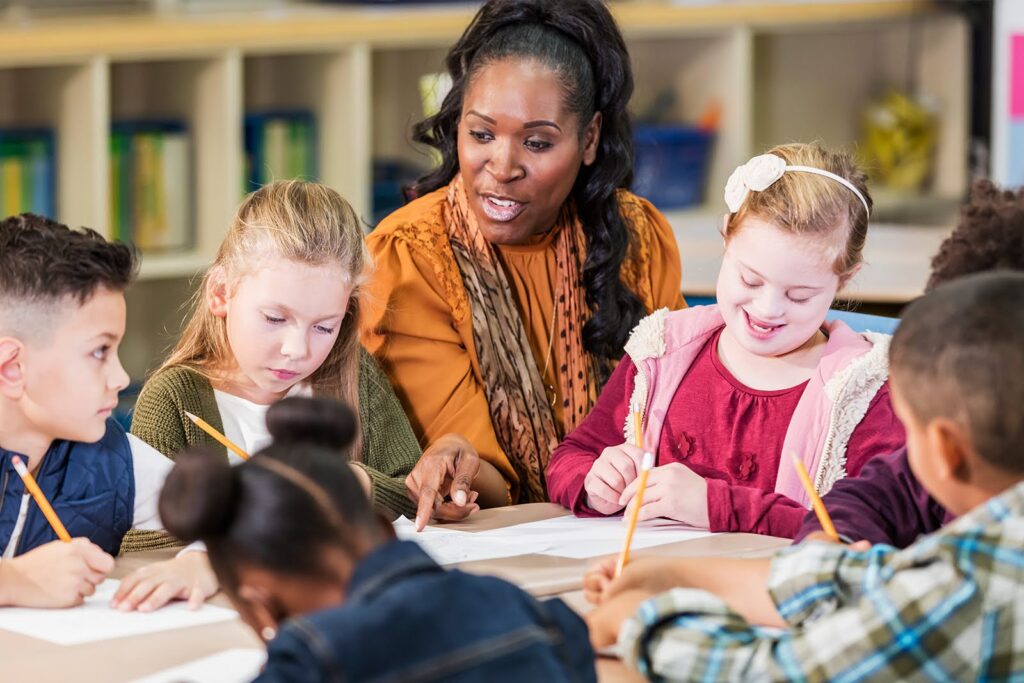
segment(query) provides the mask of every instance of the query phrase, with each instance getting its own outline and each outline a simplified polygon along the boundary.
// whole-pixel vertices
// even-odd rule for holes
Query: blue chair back
[[[832,309],[826,316],[826,320],[839,320],[845,323],[856,332],[873,332],[887,334],[893,334],[899,325],[899,319],[889,317]]]

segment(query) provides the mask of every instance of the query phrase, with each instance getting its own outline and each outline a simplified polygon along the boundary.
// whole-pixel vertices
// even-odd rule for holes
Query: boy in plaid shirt
[[[881,545],[810,543],[790,548],[771,559],[638,559],[613,581],[608,563],[595,568],[584,580],[588,598],[601,604],[589,617],[592,641],[601,648],[617,640],[627,660],[650,678],[699,681],[746,680],[860,681],[865,679],[911,681],[1020,680],[1024,674],[1024,432],[1024,274],[1000,272],[962,278],[937,288],[907,308],[889,351],[894,408],[907,429],[910,467],[936,500],[961,518],[903,550]]]

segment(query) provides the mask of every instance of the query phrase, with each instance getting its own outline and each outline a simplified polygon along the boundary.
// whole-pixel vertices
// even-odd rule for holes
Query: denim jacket
[[[510,583],[497,578],[444,570],[411,541],[392,541],[376,549],[359,563],[350,582],[348,596],[342,605],[288,620],[268,647],[268,661],[258,683],[311,681],[407,682],[468,681],[548,683],[596,681],[594,658],[585,623],[560,600],[538,601]]]

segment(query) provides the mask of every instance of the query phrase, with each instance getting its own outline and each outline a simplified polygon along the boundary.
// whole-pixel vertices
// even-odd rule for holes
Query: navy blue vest
[[[52,444],[36,474],[36,480],[62,522],[72,537],[86,537],[112,556],[119,552],[123,536],[132,526],[134,515],[135,487],[133,461],[127,434],[115,420],[107,419],[105,436],[96,443],[82,443],[57,440]],[[0,447],[0,553],[8,545],[16,522],[25,488],[11,461],[11,457],[17,454]],[[58,538],[33,498],[29,503],[26,522],[14,553],[18,555]]]

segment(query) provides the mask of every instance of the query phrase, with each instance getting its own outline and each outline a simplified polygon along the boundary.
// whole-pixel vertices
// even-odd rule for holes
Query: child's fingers
[[[622,479],[622,486],[617,488],[622,489],[630,482],[637,478],[639,470],[638,460],[634,459],[630,453],[620,449],[614,452],[613,457],[609,458],[609,462],[616,470]]]
[[[671,517],[672,497],[664,492],[663,488],[655,484],[647,487],[645,490],[640,511],[638,515],[638,521],[644,521],[661,517]]]
[[[120,602],[126,598],[135,588],[137,584],[143,580],[145,569],[132,573],[121,581],[111,601],[111,607],[118,607]]]
[[[81,582],[78,589],[79,596],[84,597],[92,596],[96,590],[96,584],[87,578]]]
[[[608,577],[599,573],[591,573],[586,576],[584,582],[584,595],[586,600],[593,604],[600,604],[610,582]]]
[[[597,497],[613,503],[619,499],[618,492],[612,487],[596,473],[592,471],[585,480],[585,488],[589,497]]]
[[[649,472],[644,495],[645,500],[651,491],[658,486],[666,470],[660,467],[655,467]],[[630,482],[628,486],[622,491],[619,499],[621,504],[626,505],[628,501],[635,497],[639,487],[640,479],[638,478]]]
[[[74,550],[91,570],[106,575],[114,568],[114,558],[94,544],[83,538],[76,538],[71,540],[71,545]]]
[[[171,583],[165,581],[156,584],[148,595],[139,602],[138,611],[145,612],[153,611],[162,607],[181,593],[181,588]]]
[[[626,482],[622,474],[619,470],[611,461],[612,457],[603,457],[594,463],[590,473],[600,479],[616,492],[620,491],[626,486]]]
[[[124,611],[132,611],[137,609],[141,602],[147,598],[152,593],[156,586],[156,582],[149,578],[142,578],[127,592],[119,597],[115,594],[116,605],[119,610]]]
[[[629,506],[636,494],[639,480],[634,480],[622,490],[618,498],[619,505]]]
[[[187,606],[190,611],[195,611],[201,608],[205,601],[205,597],[201,588],[197,582],[192,587],[189,593]]]

